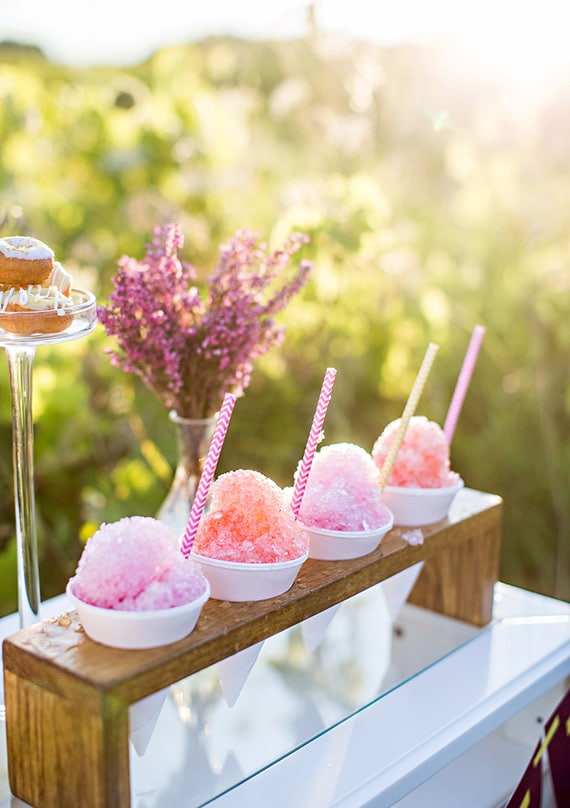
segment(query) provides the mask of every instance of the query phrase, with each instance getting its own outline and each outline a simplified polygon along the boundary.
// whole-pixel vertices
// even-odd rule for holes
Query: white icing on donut
[[[0,291],[0,310],[4,312],[14,296],[18,290],[12,287],[5,291]]]
[[[36,311],[44,311],[53,310],[59,313],[65,313],[65,310],[71,308],[72,302],[69,297],[60,292],[55,286],[44,287],[39,285],[30,285],[26,287],[12,287],[6,290],[0,290],[0,311],[6,312],[9,305],[15,303],[29,310]]]
[[[54,258],[54,254],[53,250],[41,241],[27,236],[13,236],[9,237],[0,238],[0,252],[7,258],[11,258],[31,260],[49,260]]]
[[[51,275],[45,285],[57,287],[60,292],[65,293],[72,287],[72,276],[59,262],[55,262]]]

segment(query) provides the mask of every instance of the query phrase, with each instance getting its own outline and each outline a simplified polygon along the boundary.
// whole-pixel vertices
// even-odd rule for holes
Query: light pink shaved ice
[[[209,511],[201,520],[192,550],[200,555],[221,560],[254,563],[268,563],[288,561],[301,557],[308,551],[308,540],[299,529],[285,493],[275,482],[256,471],[239,469],[222,474],[212,485]]]
[[[379,484],[379,471],[369,453],[361,447],[351,443],[338,443],[325,446],[315,454],[299,513],[299,520],[308,527],[318,527],[326,529],[351,532],[375,529],[385,525],[391,520],[391,513],[381,502],[381,492]]]
[[[440,488],[454,485],[457,481],[457,475],[450,471],[449,445],[441,427],[435,422],[429,420],[424,416],[413,416],[410,421],[387,483],[392,486],[426,488]],[[388,424],[373,446],[372,457],[380,470],[389,451],[400,424],[400,418]]]
[[[70,581],[73,593],[79,599],[92,605],[115,610],[135,611],[165,609],[194,601],[204,593],[207,583],[205,577],[196,563],[182,556],[177,536],[165,525],[154,518],[135,516],[121,519],[116,522],[102,525],[88,541],[80,558],[75,576]]]

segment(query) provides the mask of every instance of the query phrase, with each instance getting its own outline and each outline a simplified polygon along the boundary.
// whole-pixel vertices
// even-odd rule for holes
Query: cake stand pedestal
[[[54,333],[14,333],[14,328],[21,332],[34,329],[30,322],[32,318],[42,327],[42,317],[53,317],[54,312],[0,312],[0,345],[6,349],[11,395],[13,439],[13,463],[18,582],[18,600],[20,628],[28,627],[40,619],[40,589],[34,488],[34,446],[32,404],[32,371],[36,348],[41,345],[57,344],[77,339],[86,335],[94,329],[96,322],[96,301],[94,295],[88,291],[73,289],[70,294],[73,306],[65,310],[65,316],[71,315],[71,320],[65,329]]]

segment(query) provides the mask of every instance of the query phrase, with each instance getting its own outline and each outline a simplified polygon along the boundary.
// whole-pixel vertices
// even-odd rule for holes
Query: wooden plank
[[[446,520],[421,529],[424,542],[413,546],[406,539],[407,529],[392,529],[376,551],[361,558],[338,562],[306,561],[291,590],[272,600],[243,603],[208,601],[191,636],[168,646],[139,651],[112,649],[94,642],[84,635],[74,612],[30,627],[6,639],[3,645],[10,781],[13,794],[39,808],[74,805],[96,808],[125,808],[129,807],[128,706],[140,699],[334,605],[420,561],[425,561],[425,576],[414,596],[419,603],[479,625],[490,618],[500,539],[501,498],[466,489],[459,494]]]
[[[166,647],[137,651],[125,651],[106,647],[91,641],[81,632],[75,612],[61,620],[52,620],[21,631],[6,640],[4,647],[5,666],[27,679],[40,671],[46,687],[62,692],[71,700],[79,699],[84,705],[90,697],[90,688],[106,692],[130,703],[293,625],[364,590],[419,561],[440,556],[451,548],[496,528],[500,522],[501,502],[499,497],[466,491],[455,512],[451,512],[448,520],[423,528],[424,544],[412,546],[403,537],[407,530],[401,528],[390,531],[377,550],[361,558],[338,562],[308,560],[303,566],[293,587],[281,596],[270,600],[244,603],[233,603],[211,600],[206,603],[196,629],[187,638]]]

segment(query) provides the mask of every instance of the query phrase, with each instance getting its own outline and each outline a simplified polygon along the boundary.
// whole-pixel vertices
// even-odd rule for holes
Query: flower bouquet
[[[140,377],[145,385],[164,403],[177,430],[179,456],[172,486],[158,514],[160,519],[176,530],[182,530],[186,524],[208,446],[214,430],[218,411],[226,393],[240,396],[249,384],[254,361],[283,340],[285,329],[276,323],[275,317],[304,286],[311,268],[310,262],[303,260],[291,267],[292,258],[308,240],[303,234],[293,233],[280,248],[271,251],[249,231],[239,231],[220,250],[217,265],[199,290],[196,269],[178,256],[185,242],[180,227],[174,223],[157,228],[142,260],[126,256],[120,259],[107,305],[99,307],[98,317],[108,336],[116,338],[116,346],[107,350],[113,364]]]
[[[249,384],[254,361],[282,341],[285,330],[276,324],[275,317],[305,284],[311,267],[310,261],[302,260],[288,278],[283,278],[293,256],[308,239],[299,233],[292,234],[281,248],[269,252],[251,231],[239,231],[220,250],[217,266],[207,278],[203,292],[198,289],[196,269],[178,256],[185,242],[180,227],[174,223],[157,228],[142,260],[126,256],[120,259],[108,305],[99,307],[99,319],[108,335],[117,338],[117,347],[108,351],[114,365],[139,376],[167,407],[186,419],[210,418],[215,414],[226,392],[240,396]]]

